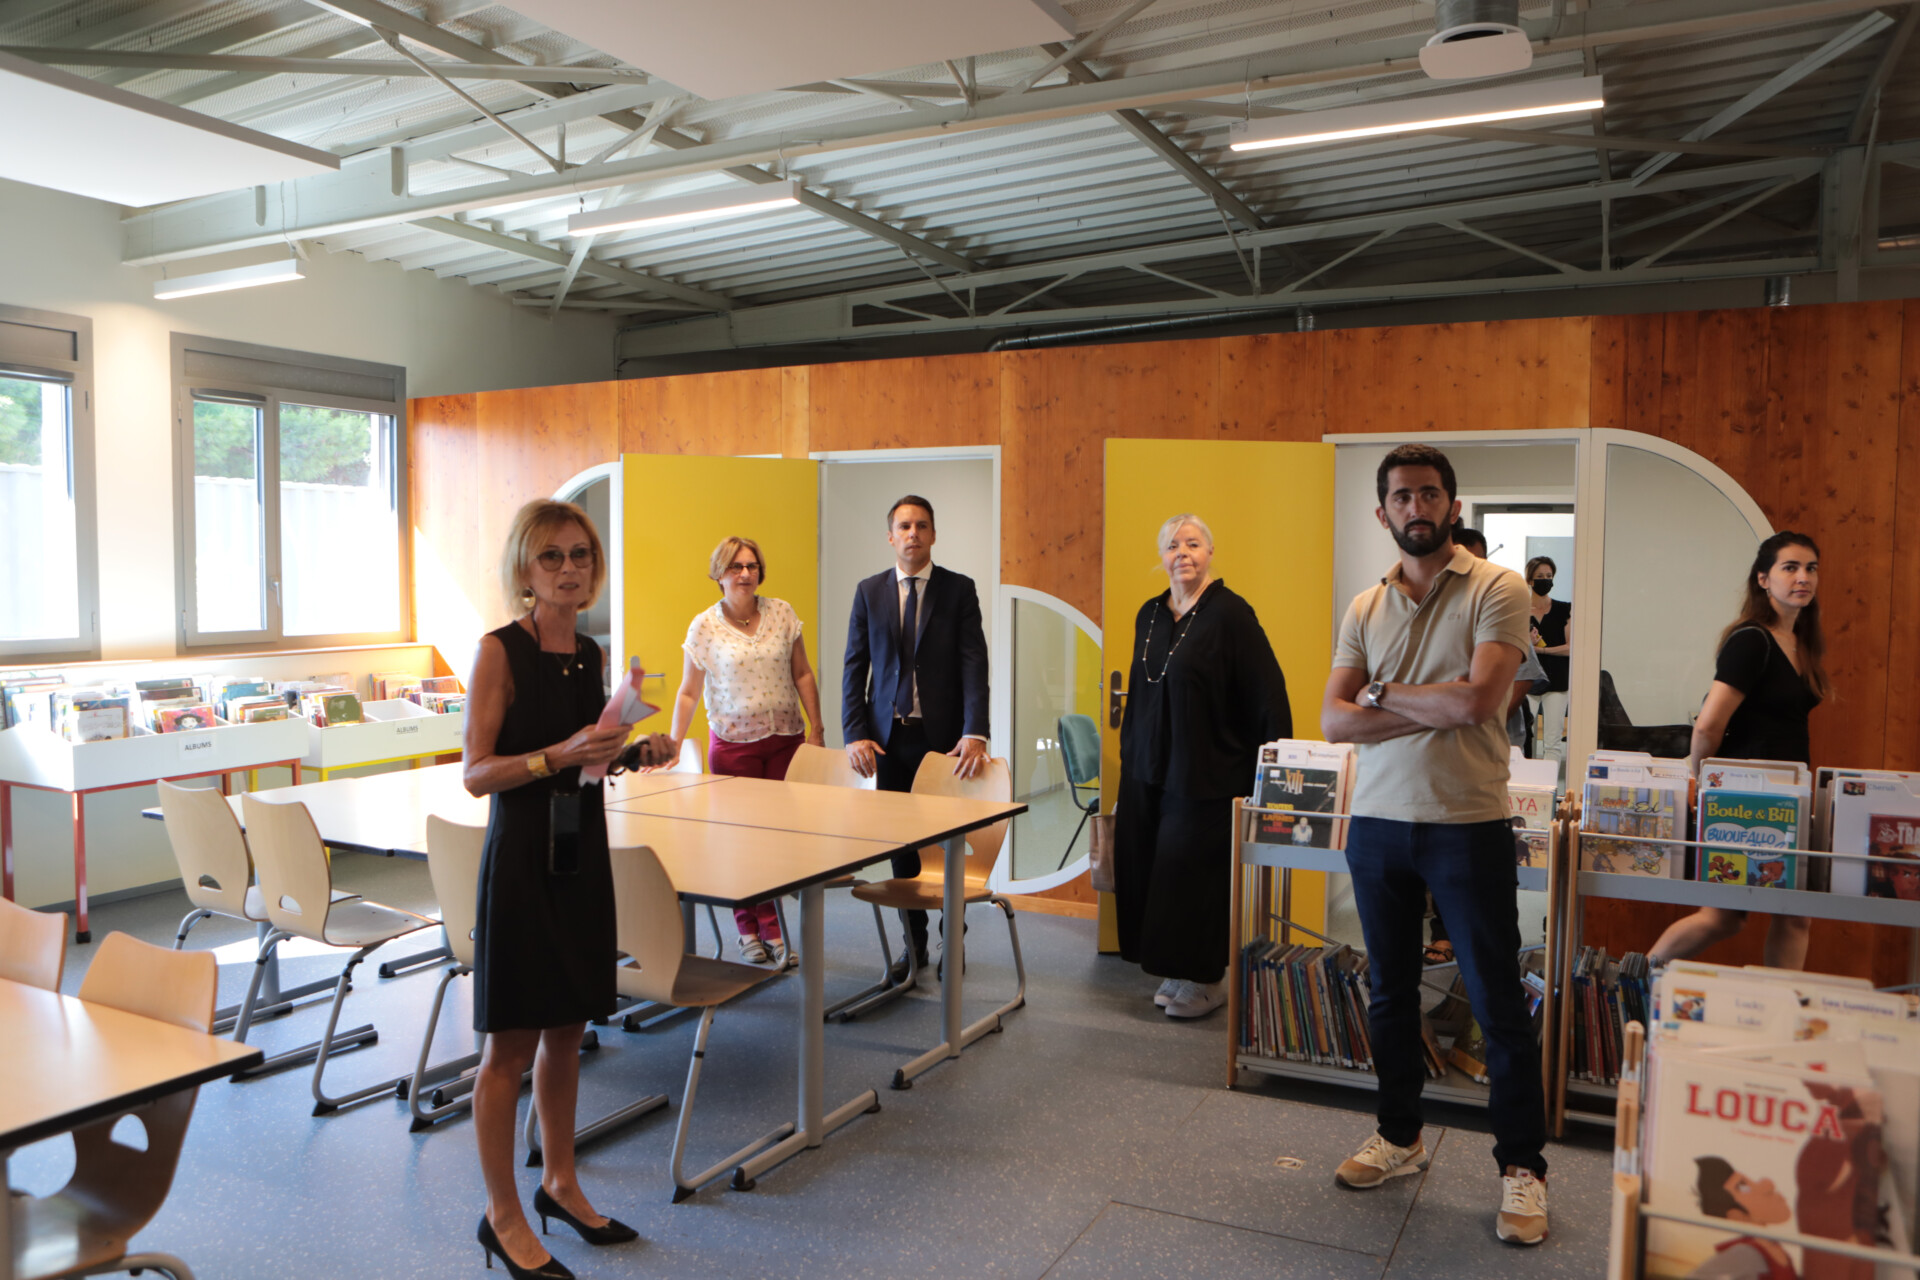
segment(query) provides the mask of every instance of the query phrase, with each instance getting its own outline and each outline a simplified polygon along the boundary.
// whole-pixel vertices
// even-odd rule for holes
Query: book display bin
[[[304,728],[302,763],[325,782],[335,770],[372,765],[426,760],[462,752],[465,711],[437,715],[404,698],[362,703],[363,722],[319,727],[302,718],[295,722]]]

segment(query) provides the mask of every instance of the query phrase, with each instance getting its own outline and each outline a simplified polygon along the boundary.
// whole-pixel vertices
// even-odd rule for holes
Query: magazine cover
[[[1678,878],[1676,872],[1683,862],[1682,846],[1636,842],[1632,837],[1652,837],[1663,840],[1684,839],[1679,793],[1669,789],[1588,781],[1583,804],[1581,853],[1582,869],[1601,872]]]
[[[1668,1049],[1655,1057],[1645,1156],[1647,1203],[1652,1208],[1725,1220],[1729,1231],[1647,1219],[1645,1275],[1653,1277],[1777,1280],[1859,1280],[1873,1275],[1873,1265],[1738,1233],[1743,1223],[1881,1247],[1905,1248],[1906,1235],[1888,1180],[1881,1095],[1866,1076],[1805,1071],[1709,1054]]]
[[[156,715],[156,731],[163,733],[193,730],[215,727],[217,722],[213,707],[203,704],[160,709]]]
[[[327,694],[324,699],[324,713],[326,725],[331,726],[362,722],[361,704],[357,695],[350,693]]]
[[[1868,853],[1873,857],[1898,859],[1912,864],[1869,863],[1866,878],[1866,895],[1870,896],[1920,902],[1920,818],[1896,815],[1875,815],[1870,816]]]
[[[1335,848],[1336,819],[1310,819],[1309,813],[1339,813],[1340,774],[1337,770],[1302,768],[1288,765],[1261,764],[1255,800],[1260,807],[1293,811],[1298,816],[1269,813],[1256,813],[1252,838],[1255,842],[1318,848]]]
[[[1549,832],[1554,816],[1556,796],[1551,788],[1542,789],[1509,785],[1508,792],[1511,822],[1518,838],[1516,849],[1518,865],[1543,868],[1548,865]]]
[[[1726,845],[1702,850],[1697,878],[1707,882],[1789,888],[1796,887],[1796,858],[1783,851],[1797,848],[1802,806],[1799,796],[1776,793],[1708,789],[1701,790],[1699,804],[1699,839],[1703,844]]]

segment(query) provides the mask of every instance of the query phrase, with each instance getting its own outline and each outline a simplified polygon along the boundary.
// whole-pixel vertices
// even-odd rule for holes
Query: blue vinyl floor
[[[609,1026],[583,1065],[581,1115],[595,1115],[643,1093],[667,1092],[674,1104],[581,1151],[581,1176],[598,1208],[640,1229],[642,1242],[596,1251],[563,1230],[548,1246],[582,1277],[1204,1277],[1401,1278],[1602,1275],[1611,1155],[1603,1135],[1579,1133],[1550,1149],[1552,1238],[1535,1250],[1500,1245],[1492,1235],[1499,1188],[1482,1114],[1443,1105],[1429,1108],[1430,1171],[1363,1194],[1337,1189],[1331,1170],[1372,1132],[1369,1092],[1264,1079],[1224,1089],[1225,1014],[1193,1024],[1171,1022],[1149,1003],[1155,983],[1116,958],[1096,955],[1092,922],[1023,914],[1019,920],[1029,974],[1028,1005],[995,1034],[896,1093],[886,1088],[894,1067],[940,1038],[939,990],[933,982],[882,1012],[827,1032],[827,1107],[874,1086],[883,1104],[741,1194],[717,1182],[679,1206],[670,1202],[669,1149],[695,1027],[692,1015],[637,1034]],[[135,1245],[182,1255],[203,1280],[267,1277],[478,1277],[485,1274],[474,1233],[483,1200],[470,1123],[461,1116],[414,1135],[403,1103],[387,1095],[329,1117],[312,1118],[308,1067],[242,1083],[203,1087],[170,1202]],[[717,1014],[698,1100],[688,1167],[700,1168],[794,1114],[797,980],[776,980]],[[385,981],[361,967],[341,1025],[377,1024],[379,1044],[337,1057],[327,1076],[332,1091],[411,1070],[438,969]],[[828,1001],[869,982],[879,964],[870,913],[841,893],[828,894]],[[969,1021],[1004,1001],[1014,986],[1011,953],[998,911],[975,908],[965,992]],[[397,907],[431,908],[425,864],[337,854],[336,883]],[[117,929],[166,945],[187,903],[176,891],[96,907],[95,938]],[[71,1168],[71,1146],[62,1138],[17,1152],[11,1181],[36,1193],[56,1189]],[[238,944],[223,954],[221,1002],[242,995],[251,933],[215,919],[197,928],[190,946]],[[259,1027],[253,1040],[269,1051],[318,1037],[325,1008],[309,1008]],[[435,1057],[471,1048],[467,979],[453,984]],[[288,960],[288,984],[338,971],[343,953]],[[75,990],[93,947],[69,947],[66,989]],[[538,1171],[522,1171],[523,1193],[530,1198]]]

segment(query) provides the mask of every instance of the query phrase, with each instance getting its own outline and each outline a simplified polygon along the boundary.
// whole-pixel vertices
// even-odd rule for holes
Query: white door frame
[[[602,532],[604,545],[607,549],[607,567],[606,588],[609,593],[610,624],[612,652],[607,655],[611,672],[624,670],[626,662],[623,631],[624,613],[624,587],[622,565],[624,540],[623,463],[617,458],[610,462],[596,465],[577,473],[557,488],[554,494],[555,500],[571,502],[585,488],[602,479],[609,481],[609,529]]]
[[[994,724],[1001,727],[1009,745],[1005,755],[1011,764],[1013,649],[1013,603],[1022,600],[1055,610],[1091,638],[1098,651],[1102,644],[1102,630],[1087,615],[1063,600],[1033,588],[1007,584],[998,586],[992,644],[993,653],[1003,656],[998,667],[1005,677],[994,685],[992,711]],[[1087,853],[1055,872],[1021,881],[1011,875],[1017,846],[1014,829],[1010,823],[1007,845],[988,880],[992,892],[1030,894],[1050,889],[1073,880],[1087,870]],[[1093,675],[1099,684],[1102,664],[1097,664]]]

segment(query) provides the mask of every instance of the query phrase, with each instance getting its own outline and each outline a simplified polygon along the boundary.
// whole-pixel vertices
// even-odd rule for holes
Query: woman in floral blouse
[[[801,742],[824,746],[818,690],[801,635],[802,625],[789,603],[757,594],[768,573],[758,544],[750,538],[728,537],[713,551],[709,574],[722,591],[719,602],[693,619],[684,642],[683,674],[673,713],[672,736],[676,754],[690,728],[696,704],[703,696],[710,729],[708,770],[720,774],[781,780]],[[735,910],[742,957],[753,964],[787,958],[773,901]]]

